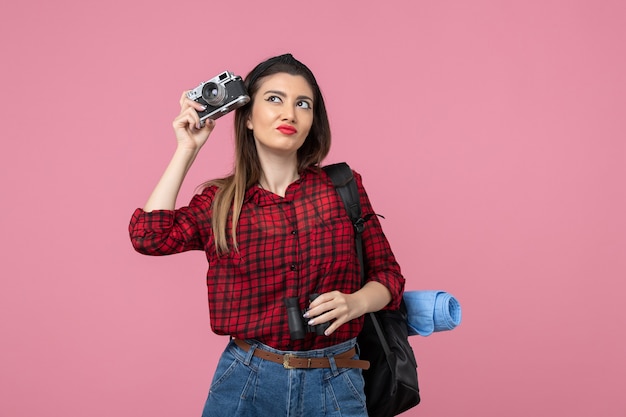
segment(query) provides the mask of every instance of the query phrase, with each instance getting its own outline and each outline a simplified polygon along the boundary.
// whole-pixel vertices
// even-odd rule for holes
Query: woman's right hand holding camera
[[[185,91],[180,100],[181,111],[173,122],[173,126],[178,145],[176,150],[170,162],[158,183],[144,206],[144,211],[163,210],[174,210],[177,196],[184,179],[195,158],[199,151],[206,142],[215,125],[214,120],[206,119],[204,126],[200,126],[200,118],[197,112],[203,110],[202,105],[188,98]]]
[[[205,124],[201,126],[200,118],[198,112],[206,109],[202,104],[188,98],[186,90],[180,98],[180,112],[173,122],[173,126],[179,147],[196,152],[205,144],[215,125],[214,121],[210,119],[205,119]]]

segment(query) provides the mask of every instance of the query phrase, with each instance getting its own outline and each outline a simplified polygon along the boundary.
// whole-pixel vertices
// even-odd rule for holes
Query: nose
[[[296,122],[296,115],[295,106],[287,105],[283,107],[283,109],[282,120],[294,123]]]

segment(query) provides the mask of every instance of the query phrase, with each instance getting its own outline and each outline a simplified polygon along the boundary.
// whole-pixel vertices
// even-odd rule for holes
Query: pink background
[[[132,209],[143,204],[174,149],[171,125],[181,92],[227,68],[244,76],[258,61],[289,50],[314,70],[326,96],[335,142],[327,163],[346,160],[361,174],[408,281],[407,289],[445,289],[463,304],[463,324],[453,331],[411,339],[418,358],[423,403],[406,416],[626,416],[623,294],[626,289],[626,152],[625,137],[626,9],[624,1],[318,1],[176,2],[64,0],[5,2],[0,13],[2,150],[0,156],[2,199],[0,285],[0,415],[10,417],[199,416],[218,356],[228,339],[210,333],[204,282],[206,260],[199,252],[158,259],[135,254],[126,235]],[[190,173],[178,203],[185,205],[200,182],[229,172],[231,159],[232,117],[223,118]]]

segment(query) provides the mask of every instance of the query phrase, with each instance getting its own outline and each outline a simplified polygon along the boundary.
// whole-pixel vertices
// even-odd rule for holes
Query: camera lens
[[[205,101],[210,105],[215,107],[221,105],[223,101],[226,96],[226,90],[223,85],[212,82],[207,82],[203,87],[202,92],[202,96]]]

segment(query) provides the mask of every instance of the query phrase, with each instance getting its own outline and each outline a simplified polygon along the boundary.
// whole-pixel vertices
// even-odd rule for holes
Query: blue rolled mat
[[[409,336],[416,335],[427,336],[435,332],[452,330],[461,323],[461,307],[458,301],[450,294],[444,291],[432,290],[421,290],[419,291],[405,291],[404,295],[404,299],[407,310],[407,319],[409,331]]]

